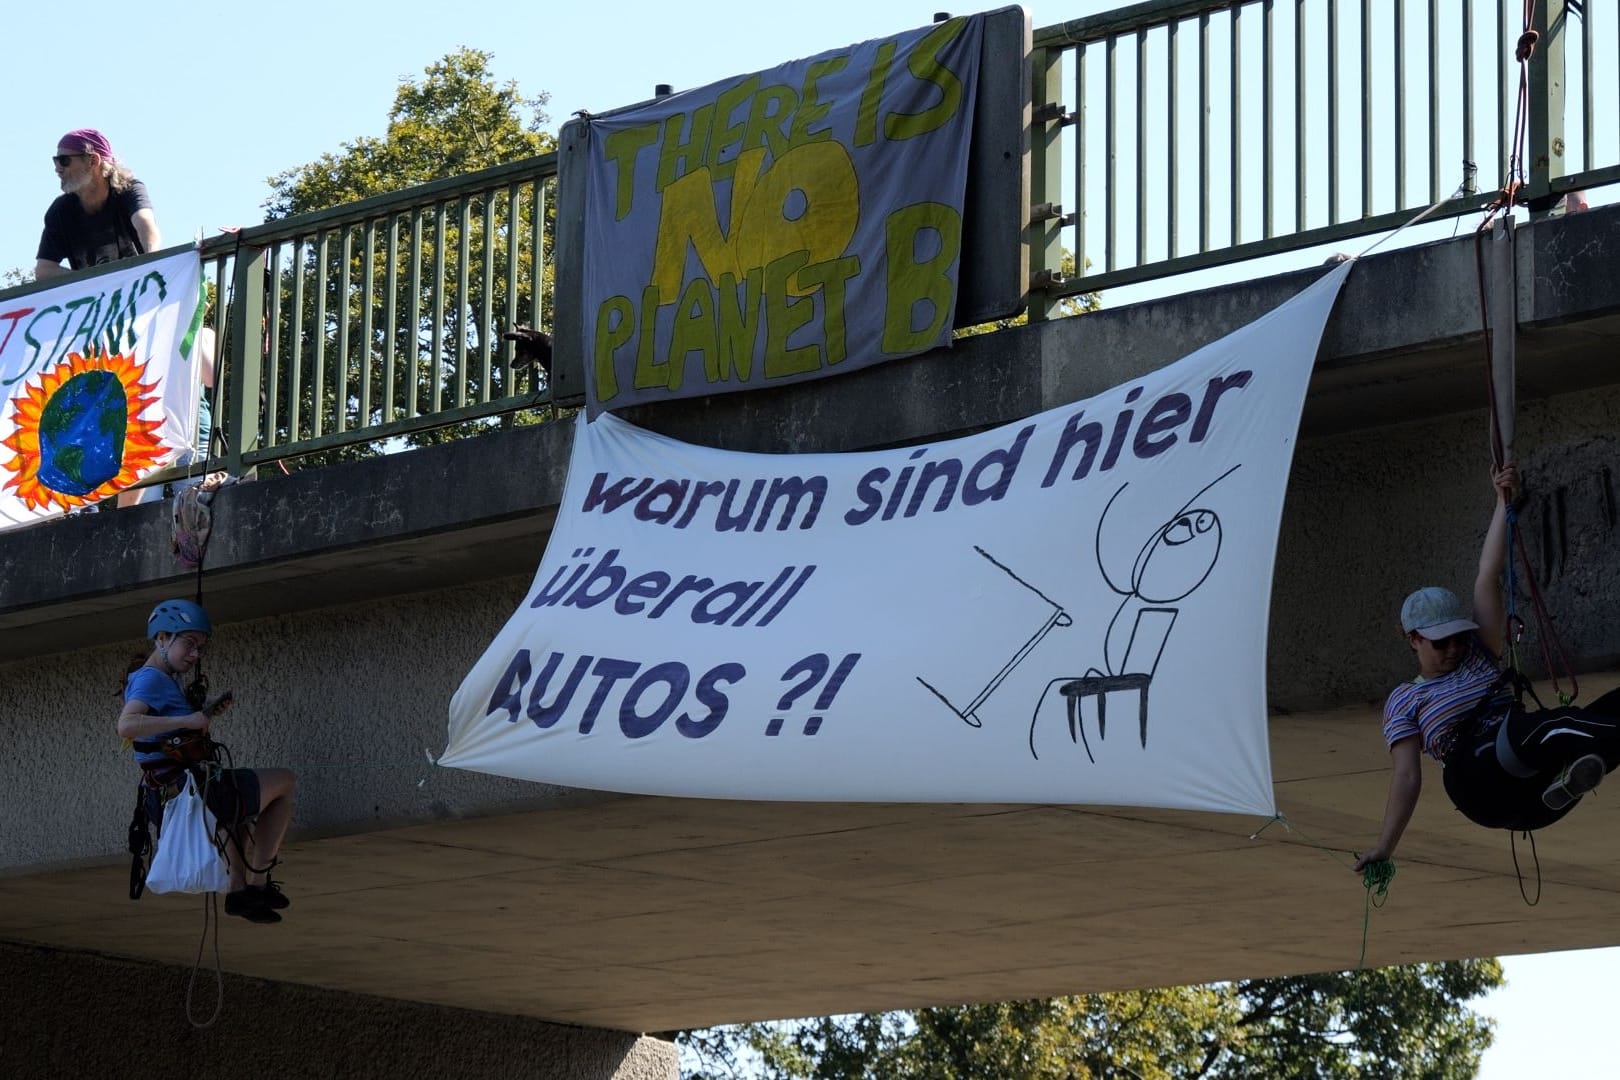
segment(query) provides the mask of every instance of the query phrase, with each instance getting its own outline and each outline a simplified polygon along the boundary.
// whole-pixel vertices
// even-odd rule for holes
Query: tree
[[[282,172],[269,180],[274,195],[265,203],[268,221],[306,213],[544,153],[555,148],[555,138],[541,130],[548,118],[543,109],[550,96],[523,97],[515,81],[497,84],[490,69],[492,53],[461,47],[426,67],[423,80],[402,79],[382,138],[362,136],[311,163]]]
[[[361,225],[329,230],[284,260],[278,283],[282,311],[298,313],[296,342],[292,318],[275,328],[281,357],[300,356],[298,372],[287,372],[275,416],[266,418],[282,439],[303,437],[305,424],[292,432],[294,403],[301,420],[320,414],[331,431],[341,410],[348,426],[360,428],[444,409],[446,401],[545,395],[542,373],[521,374],[503,362],[492,363],[486,386],[482,366],[467,359],[498,354],[511,290],[519,324],[541,321],[550,299],[533,272],[533,199],[511,202],[502,191],[457,196],[438,207],[397,212],[369,234]],[[546,94],[525,98],[514,81],[498,83],[490,69],[491,53],[460,47],[424,69],[423,78],[401,80],[383,137],[361,136],[319,159],[271,177],[267,216],[271,222],[542,154],[554,148],[555,139],[544,131]],[[508,414],[501,418],[409,434],[412,445],[441,441],[490,425],[532,422],[534,415]],[[391,346],[402,375],[392,395],[380,367]],[[487,283],[482,266],[506,267],[510,255],[520,268],[512,281],[499,274]],[[308,464],[376,452],[363,446],[314,456]],[[399,240],[391,265],[384,238],[390,229]],[[418,314],[387,319],[389,308]]]
[[[1502,983],[1501,967],[1494,958],[1200,986],[750,1024],[678,1034],[692,1080],[751,1077],[773,1080],[980,1080],[1087,1080],[1118,1077],[1139,1080],[1383,1080],[1463,1080],[1473,1076],[1491,1039],[1492,1022],[1468,1010],[1466,1003]]]
[[[1102,308],[1101,294],[1094,291],[1065,297],[1057,302],[1052,313],[1052,318],[1065,318],[1095,312]],[[953,337],[958,339],[971,336],[976,336],[1027,324],[1030,318],[1026,310],[1015,316],[977,325],[959,328],[953,332]],[[1076,269],[1075,256],[1066,249],[1061,252],[1060,271],[1065,277],[1073,277]],[[1090,267],[1090,259],[1085,264]]]

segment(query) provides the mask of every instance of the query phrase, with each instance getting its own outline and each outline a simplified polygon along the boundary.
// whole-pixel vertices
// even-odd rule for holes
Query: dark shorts
[[[256,771],[249,769],[220,769],[214,771],[211,780],[205,785],[205,802],[219,823],[227,826],[241,822],[249,822],[259,814],[261,797],[260,786]],[[148,787],[146,801],[147,816],[153,827],[161,829],[163,803],[166,795],[173,795],[174,788],[162,791]]]

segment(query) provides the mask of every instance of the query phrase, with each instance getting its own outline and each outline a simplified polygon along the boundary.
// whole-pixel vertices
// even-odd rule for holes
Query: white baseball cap
[[[1415,631],[1430,641],[1446,638],[1461,632],[1478,629],[1478,624],[1465,616],[1460,599],[1453,592],[1442,587],[1427,587],[1414,592],[1405,599],[1401,613],[1402,629],[1408,633]]]

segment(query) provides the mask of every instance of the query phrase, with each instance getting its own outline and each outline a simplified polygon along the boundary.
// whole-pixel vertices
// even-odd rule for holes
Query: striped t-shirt
[[[1470,638],[1469,651],[1455,670],[1442,676],[1401,684],[1390,695],[1385,705],[1383,730],[1387,743],[1392,746],[1401,739],[1419,734],[1423,752],[1443,761],[1461,732],[1458,725],[1489,695],[1492,707],[1483,710],[1471,728],[1476,731],[1494,727],[1513,700],[1511,687],[1496,684],[1502,672],[1475,635]]]

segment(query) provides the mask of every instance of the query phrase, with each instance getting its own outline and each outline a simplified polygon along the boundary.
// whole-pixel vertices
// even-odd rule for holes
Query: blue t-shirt
[[[128,675],[126,683],[125,702],[139,700],[146,705],[149,714],[161,717],[185,717],[196,711],[186,699],[175,679],[152,667],[144,665]],[[143,752],[137,749],[135,753],[136,762],[144,768],[173,763],[173,759],[161,751]],[[141,741],[155,741],[190,732],[190,729],[176,729],[145,737]]]

